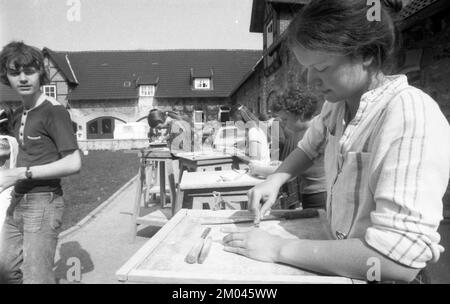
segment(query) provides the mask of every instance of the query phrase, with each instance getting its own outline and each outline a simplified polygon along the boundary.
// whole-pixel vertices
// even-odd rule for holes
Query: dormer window
[[[155,94],[155,86],[153,85],[140,85],[139,88],[139,96],[142,97],[153,97]]]
[[[211,79],[209,78],[194,78],[194,89],[203,90],[210,90],[211,88]]]

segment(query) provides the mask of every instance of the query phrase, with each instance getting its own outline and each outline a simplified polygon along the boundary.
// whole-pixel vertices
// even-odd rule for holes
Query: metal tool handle
[[[208,255],[210,251],[212,244],[212,238],[210,235],[204,242],[203,246],[200,252],[199,258],[198,259],[198,263],[201,264],[204,262]]]

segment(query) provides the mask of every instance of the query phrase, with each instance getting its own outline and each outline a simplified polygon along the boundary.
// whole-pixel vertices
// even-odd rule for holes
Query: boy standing
[[[68,111],[54,99],[41,93],[40,87],[48,82],[42,53],[37,49],[20,42],[13,42],[4,47],[0,55],[0,80],[15,90],[22,98],[22,106],[14,114],[14,132],[19,145],[17,168],[0,171],[0,192],[14,185],[11,201],[0,238],[0,274],[5,277],[7,283],[55,283],[53,269],[57,238],[61,225],[64,206],[60,178],[66,176],[78,173],[81,167],[81,159]]]

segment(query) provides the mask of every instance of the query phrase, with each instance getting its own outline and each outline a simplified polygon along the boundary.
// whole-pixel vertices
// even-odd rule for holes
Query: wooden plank
[[[244,171],[225,170],[220,171],[192,172],[186,172],[184,173],[180,184],[180,188],[184,190],[191,189],[204,189],[242,187],[249,186],[253,186],[260,183],[264,181],[264,179],[260,179],[252,176],[248,174],[242,175],[240,174]]]
[[[339,277],[321,276],[310,272],[286,265],[260,262],[238,255],[224,251],[221,242],[222,235],[220,231],[221,225],[214,225],[210,234],[214,240],[210,255],[203,264],[189,264],[184,261],[185,256],[192,246],[192,241],[198,237],[204,227],[200,225],[199,220],[210,217],[233,217],[250,216],[250,211],[223,210],[219,211],[203,210],[189,210],[183,209],[150,240],[117,272],[119,279],[123,281],[154,283],[355,283],[351,279]],[[261,222],[261,228],[275,234],[290,238],[333,239],[332,234],[327,223],[325,211],[319,210],[320,218],[285,221]],[[238,227],[246,227],[246,224],[237,224]]]
[[[141,249],[116,272],[116,276],[118,277],[119,281],[125,281],[128,279],[128,275],[131,270],[139,266],[140,263],[157,247],[161,240],[162,240],[177,226],[179,222],[185,218],[187,211],[182,209],[165,225],[152,237],[150,241],[145,244]]]
[[[190,272],[162,271],[132,270],[129,275],[129,280],[134,282],[141,283],[166,284],[354,284],[355,282],[349,278],[334,276],[318,276],[306,275],[302,276],[278,275],[273,277],[269,276],[248,275],[244,278],[228,274],[219,274],[205,273],[199,274]]]
[[[173,154],[178,158],[186,160],[195,161],[221,159],[230,159],[233,157],[232,155],[220,152],[210,152],[206,153],[192,152],[179,152]]]
[[[168,222],[171,217],[171,210],[166,208],[162,209],[158,209],[144,216],[138,217],[136,220],[136,224],[140,224],[156,226],[162,227],[163,226]]]

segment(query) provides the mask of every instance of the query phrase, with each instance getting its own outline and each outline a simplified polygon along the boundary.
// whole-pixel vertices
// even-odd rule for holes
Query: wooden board
[[[224,159],[230,159],[233,157],[229,154],[226,154],[221,152],[217,152],[210,151],[206,152],[178,152],[173,154],[177,157],[193,161],[198,160],[205,160]]]
[[[354,283],[351,279],[340,277],[322,276],[286,265],[256,261],[243,256],[223,251],[222,239],[225,234],[220,230],[222,226],[233,227],[247,227],[251,224],[211,225],[207,226],[199,224],[201,221],[219,217],[227,218],[239,216],[248,211],[221,210],[221,211],[182,209],[122,267],[116,273],[119,280],[124,282],[163,283]],[[325,212],[320,212],[320,218],[283,221],[273,221],[261,222],[260,228],[287,238],[328,239],[332,238],[325,216]],[[213,243],[210,254],[203,264],[189,264],[185,262],[185,257],[195,241],[206,227],[212,227],[211,234]]]
[[[180,189],[184,190],[191,189],[203,189],[226,188],[240,187],[253,186],[264,181],[263,179],[260,179],[247,174],[242,175],[241,173],[246,172],[242,170],[222,170],[220,171],[190,172],[185,172],[182,177],[180,185]]]

